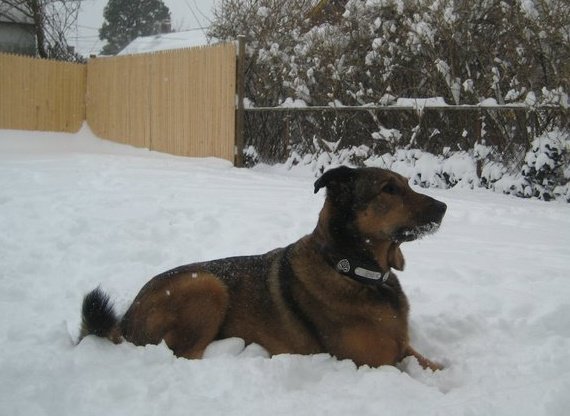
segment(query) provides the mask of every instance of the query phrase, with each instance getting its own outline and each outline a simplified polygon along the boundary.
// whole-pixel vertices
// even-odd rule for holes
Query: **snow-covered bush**
[[[246,35],[248,57],[246,95],[256,105],[278,106],[288,98],[302,99],[310,105],[322,105],[334,101],[347,105],[379,103],[383,97],[444,97],[447,103],[473,104],[492,97],[499,104],[507,102],[522,102],[532,94],[534,105],[545,104],[568,106],[567,75],[570,71],[570,45],[568,26],[570,19],[570,3],[566,0],[517,0],[506,2],[483,0],[476,2],[449,0],[421,0],[412,2],[389,0],[376,1],[348,0],[341,15],[323,15],[318,19],[308,18],[316,1],[306,0],[226,0],[217,4],[209,34],[219,39],[234,39],[241,34]]]
[[[285,164],[290,169],[308,169],[318,176],[327,169],[341,165],[358,166],[370,166],[393,170],[409,178],[411,183],[427,188],[478,187],[490,189],[497,192],[524,197],[531,197],[546,200],[558,200],[570,202],[570,132],[559,130],[544,134],[535,140],[531,150],[527,153],[523,167],[518,171],[509,170],[506,166],[499,162],[491,160],[488,154],[496,152],[493,148],[479,145],[468,151],[448,151],[442,155],[435,155],[419,149],[399,149],[392,153],[377,154],[369,146],[355,146],[338,150],[334,146],[304,155],[294,151]],[[247,154],[256,154],[255,150],[250,148]],[[481,164],[479,176],[477,165]]]
[[[533,141],[532,146],[526,155],[525,159],[525,163],[522,169],[522,174],[526,181],[526,185],[520,195],[526,197],[532,196],[546,200],[555,199],[556,197],[569,198],[568,190],[570,179],[570,131],[564,132],[558,129],[551,132],[545,133]]]
[[[258,153],[254,146],[250,145],[244,149],[243,154],[244,158],[244,162],[243,162],[245,166],[250,167],[254,166],[260,162],[259,154]]]

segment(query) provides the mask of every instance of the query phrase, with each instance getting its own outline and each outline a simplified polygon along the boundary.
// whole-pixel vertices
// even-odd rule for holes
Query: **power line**
[[[80,24],[76,25],[81,28],[93,30],[99,30],[99,28],[91,27],[92,26],[78,25]]]
[[[190,5],[187,0],[184,0],[188,8],[194,17],[197,23],[200,24],[200,20],[196,14],[193,9]],[[204,36],[207,37],[207,33],[206,31],[202,29]]]
[[[192,0],[196,9],[200,15],[202,15],[207,22],[211,24],[211,20],[207,15],[203,13],[198,5],[197,6],[196,0]]]

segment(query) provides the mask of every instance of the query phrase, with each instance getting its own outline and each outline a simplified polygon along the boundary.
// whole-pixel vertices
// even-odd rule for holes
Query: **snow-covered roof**
[[[125,47],[118,55],[123,55],[144,53],[183,48],[208,45],[217,41],[213,39],[208,40],[203,30],[193,30],[189,31],[177,32],[141,37],[138,37]]]
[[[33,24],[34,22],[32,18],[19,10],[8,3],[2,2],[0,5],[0,22],[16,23],[25,24]]]

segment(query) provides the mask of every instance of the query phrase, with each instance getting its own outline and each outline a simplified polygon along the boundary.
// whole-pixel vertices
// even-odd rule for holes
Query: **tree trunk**
[[[29,7],[32,13],[32,17],[34,21],[35,33],[37,45],[37,51],[39,56],[43,58],[47,58],[48,56],[45,46],[46,42],[45,43],[44,23],[43,8],[40,0],[29,0]]]

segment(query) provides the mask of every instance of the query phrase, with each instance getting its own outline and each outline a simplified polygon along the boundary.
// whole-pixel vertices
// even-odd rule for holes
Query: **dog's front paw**
[[[416,351],[412,347],[408,347],[404,358],[409,357],[414,357],[423,369],[430,369],[435,372],[435,371],[442,370],[445,368],[442,364],[432,361],[428,359]]]

